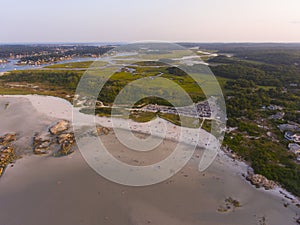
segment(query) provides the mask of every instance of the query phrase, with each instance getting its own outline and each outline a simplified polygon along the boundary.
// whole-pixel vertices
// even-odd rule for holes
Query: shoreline
[[[73,112],[81,114],[85,117],[90,118],[87,120],[81,119],[89,124],[91,118],[94,118],[94,116],[85,114],[79,112],[80,108],[74,108],[72,104],[66,100],[61,98],[52,96],[30,95],[0,95],[0,97],[8,97],[19,98],[19,97],[28,99],[38,112],[57,119],[64,119],[70,121],[72,121]],[[156,119],[145,123],[140,123],[129,120],[133,123],[129,126],[132,132],[150,135],[150,131],[146,129],[150,126],[150,123],[158,123],[154,126],[160,126],[163,121],[170,126],[169,130],[175,129],[168,133],[166,137],[161,136],[159,133],[152,133],[152,135],[172,141],[179,142],[178,137],[178,132],[180,132],[180,128],[172,123],[161,118]],[[255,188],[257,188],[247,180],[243,174],[247,174],[247,171],[252,168],[243,161],[238,160],[231,157],[222,149],[217,154],[223,157],[226,157],[236,163],[237,170],[241,170],[244,172],[240,172],[241,178]],[[263,188],[259,188],[266,192],[271,193],[279,197],[285,197],[285,195],[296,200],[300,205],[300,197],[295,196],[280,186],[278,186],[274,189],[266,190]],[[112,128],[113,126],[111,119],[106,117],[101,117],[95,116],[95,123],[98,123],[102,126]],[[125,123],[128,121],[124,119],[116,119],[121,122],[117,125],[119,125],[121,129],[127,130],[127,127],[123,128],[121,123]],[[196,129],[196,133],[200,130],[202,131],[201,136],[209,134],[208,132],[202,129]],[[189,128],[184,128],[182,132],[186,132],[190,130],[194,130],[192,134],[195,134],[195,129]],[[191,144],[193,147],[195,142],[190,143],[189,140],[180,140],[187,144]],[[200,143],[201,145],[195,147],[205,148],[205,143]],[[57,106],[54,108],[48,107],[55,104]],[[196,136],[194,140],[192,137],[192,141],[196,141]]]
[[[288,199],[283,195],[292,196],[299,202],[299,198],[292,195],[280,187],[270,190],[258,189],[243,177],[243,173],[247,172],[249,166],[244,162],[235,160],[229,157],[224,151],[220,151],[213,163],[206,171],[200,172],[196,169],[199,162],[200,155],[204,152],[199,148],[183,170],[179,172],[165,182],[157,184],[157,188],[161,188],[167,197],[169,191],[165,184],[176,189],[183,186],[189,200],[193,202],[193,196],[199,196],[200,200],[206,202],[209,212],[213,209],[226,197],[234,197],[241,201],[242,207],[234,212],[230,212],[223,214],[217,213],[219,219],[228,216],[233,218],[234,213],[259,212],[256,208],[260,208],[268,213],[268,217],[273,216],[272,221],[276,221],[282,219],[279,214],[277,220],[275,214],[265,208],[268,201],[271,207],[277,210],[282,209],[287,215],[295,217],[299,209]],[[134,190],[145,191],[148,200],[151,201],[152,195],[157,195],[147,190],[155,190],[156,185],[138,189],[114,184],[101,177],[97,174],[87,165],[77,147],[75,153],[61,158],[54,158],[50,156],[31,156],[26,155],[17,161],[14,167],[8,167],[4,176],[0,179],[0,183],[3,194],[0,190],[0,199],[8,199],[5,193],[18,193],[18,188],[28,192],[30,196],[36,196],[36,191],[40,192],[45,182],[45,186],[46,190],[56,188],[61,186],[68,185],[61,192],[62,197],[68,193],[69,188],[75,188],[77,193],[76,184],[80,186],[74,174],[82,174],[82,178],[88,184],[92,182],[92,178],[98,180],[100,190],[105,187],[115,189],[117,193],[121,192],[121,197],[124,190],[130,192]],[[0,95],[0,101],[4,98],[11,98],[12,107],[19,107],[19,111],[30,117],[35,127],[41,130],[58,119],[66,119],[71,121],[72,115],[72,107],[70,103],[63,99],[49,96],[24,95],[14,96]],[[131,152],[128,156],[126,147],[122,147],[113,134],[104,137],[104,142],[109,145],[116,155],[127,162],[139,165],[145,160],[147,163],[147,158],[138,159]],[[143,197],[139,200],[131,194],[130,199],[135,199],[134,202],[143,199],[143,201],[133,206],[133,212],[136,218],[141,218],[139,207],[149,209],[152,213],[157,214],[161,221],[168,221],[163,224],[167,224],[173,220],[166,215],[163,215],[151,206],[145,203]],[[166,139],[164,144],[161,148],[166,156],[172,149],[173,141]],[[171,206],[173,215],[181,214],[177,211],[175,201],[173,206],[165,205],[165,210]],[[149,124],[135,128],[134,132],[139,132],[143,134],[147,134],[147,132],[141,132],[143,128],[147,128]],[[104,125],[110,125],[109,118],[100,118]],[[197,209],[192,206],[187,206],[187,211],[190,212]],[[110,202],[113,197],[110,195],[105,198],[105,202]],[[175,135],[174,125],[172,123],[171,127],[172,131],[169,135]],[[7,211],[5,206],[0,203],[0,217],[1,215],[1,209]],[[211,223],[207,222],[202,224],[225,224],[219,222]],[[204,213],[206,207],[198,206]],[[290,203],[286,209],[283,204],[287,202]],[[182,224],[181,222],[173,221],[173,224]],[[171,192],[174,196],[181,192]],[[198,224],[200,223],[188,222],[186,224]],[[30,191],[26,187],[31,187],[34,191]],[[261,202],[262,206],[253,206]],[[109,224],[104,218],[103,224]],[[23,126],[22,129],[26,130],[29,127]],[[155,154],[153,159],[160,158]],[[210,196],[210,200],[205,198],[206,195]],[[54,103],[57,107],[51,109]],[[122,199],[120,205],[125,204]],[[181,196],[183,202],[187,201]],[[13,201],[18,205],[18,200]],[[31,111],[32,106],[36,109]],[[32,188],[33,184],[38,186]],[[28,105],[29,101],[33,106]],[[25,200],[27,197],[20,197]],[[34,128],[29,132],[34,132]],[[90,179],[84,178],[86,175]],[[85,190],[90,190],[87,186]],[[159,197],[156,202],[160,202]],[[285,224],[295,224],[291,222]],[[38,182],[37,177],[42,183]],[[184,212],[181,216],[185,217]],[[274,222],[270,224],[278,224]],[[185,183],[187,179],[189,182]]]
[[[245,176],[250,168],[252,171],[252,167],[248,165],[245,161],[241,161],[236,159],[234,159],[227,154],[227,153],[222,150],[218,153],[222,155],[223,159],[223,160],[227,160],[228,166],[230,165],[231,166],[240,172],[238,172],[241,178],[242,179],[253,188],[262,192],[270,194],[279,198],[287,199],[285,200],[287,201],[291,201],[291,204],[297,205],[295,204],[300,204],[300,197],[294,195],[279,185],[277,183],[277,186],[273,189],[266,190],[266,189],[262,187],[258,188],[255,187],[255,185],[251,184],[251,182],[247,180]],[[297,201],[294,203],[292,203],[292,201]],[[239,170],[237,169],[241,169],[241,171]]]

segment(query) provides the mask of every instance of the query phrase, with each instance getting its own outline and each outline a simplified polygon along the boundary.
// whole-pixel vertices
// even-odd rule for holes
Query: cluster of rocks
[[[37,155],[42,155],[52,153],[56,157],[68,155],[74,152],[75,137],[71,125],[69,121],[65,120],[60,120],[48,129],[42,132],[35,134],[33,138],[33,153]],[[8,133],[3,136],[0,136],[0,177],[2,176],[6,167],[17,159],[16,154],[14,148],[12,144],[16,139],[16,133]],[[92,135],[94,136],[107,135],[110,133],[111,129],[97,125],[95,131],[85,133],[85,135]]]
[[[12,146],[12,142],[16,141],[16,134],[14,133],[9,133],[2,136],[0,138],[0,177],[2,176],[6,167],[16,159],[16,155],[13,147]]]
[[[97,125],[96,128],[97,131],[97,135],[100,135],[98,136],[103,135],[108,135],[110,131],[110,129],[108,128]]]
[[[259,174],[255,174],[252,168],[248,168],[247,174],[241,174],[253,185],[257,187],[255,188],[260,188],[262,187],[266,189],[264,190],[269,190],[273,189],[278,186],[277,183],[271,180],[269,180],[264,176]],[[222,149],[228,156],[234,160],[243,161],[243,159],[226,146],[227,147],[223,147]]]
[[[75,138],[74,133],[71,128],[70,122],[65,120],[60,120],[54,125],[50,127],[47,131],[36,134],[33,139],[33,150],[34,154],[38,154],[39,155],[44,154],[48,154],[51,148],[54,153],[54,156],[63,156],[71,154],[74,150],[73,151],[73,146],[75,143]],[[88,135],[95,136],[107,135],[110,133],[111,129],[97,125],[93,131],[88,131],[84,130],[77,133],[83,133],[78,137],[90,136]],[[57,147],[59,148],[53,151]]]
[[[48,131],[40,133],[35,135],[33,139],[33,150],[34,154],[38,154],[39,155],[44,154],[48,154],[49,153],[50,145],[54,147],[59,146],[57,151],[53,154],[56,156],[62,156],[71,154],[73,151],[73,146],[75,142],[74,132],[70,131],[71,125],[70,127],[70,122],[65,120],[60,120],[54,125],[50,127]]]
[[[265,177],[263,175],[257,174],[248,173],[248,175],[246,177],[247,180],[251,182],[251,184],[256,186],[256,188],[260,188],[262,187],[266,189],[267,190],[274,189],[277,185],[275,181],[269,180]]]
[[[232,198],[233,197],[229,197],[225,199],[224,204],[220,205],[218,209],[219,210],[217,211],[222,213],[234,211],[235,209],[241,207],[241,205],[239,201]]]

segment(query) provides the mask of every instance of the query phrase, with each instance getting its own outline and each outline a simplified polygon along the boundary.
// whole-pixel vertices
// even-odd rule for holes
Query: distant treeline
[[[288,87],[292,84],[297,84],[297,86],[300,86],[300,68],[296,65],[276,65],[261,63],[249,63],[242,61],[231,59],[225,56],[219,56],[208,61],[211,63],[217,63],[217,66],[211,66],[211,70],[218,76],[233,79],[238,79],[242,78],[247,80],[254,81],[258,85],[269,86],[284,87]],[[267,59],[264,60],[267,61]]]
[[[232,54],[237,57],[243,59],[253,60],[266,63],[280,65],[300,65],[300,43],[178,43],[181,45],[188,48],[194,47],[198,47],[203,50],[214,50],[220,53],[225,53]]]
[[[46,83],[50,85],[61,86],[65,88],[66,89],[70,89],[75,90],[76,87],[83,73],[82,71],[62,71],[40,70],[27,70],[29,71],[23,70],[25,71],[12,71],[9,75],[3,76],[0,77],[0,80],[4,80],[6,82],[18,82],[39,83]]]
[[[112,47],[114,46],[86,46],[66,45],[0,45],[0,58],[8,58],[12,56],[20,55],[24,55],[32,57],[32,56],[45,54],[46,55],[60,55],[58,56],[75,55],[81,56],[88,55],[101,55],[114,48]],[[26,58],[25,58],[21,60],[26,60]]]

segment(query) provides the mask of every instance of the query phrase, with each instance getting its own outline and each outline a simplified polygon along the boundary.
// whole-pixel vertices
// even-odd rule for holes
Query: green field
[[[48,66],[43,67],[45,68],[52,69],[77,69],[75,68],[82,69],[86,69],[93,65],[93,62],[94,64],[94,66],[101,67],[107,65],[107,63],[105,62],[99,61],[95,62],[95,63],[92,61],[84,61],[80,62],[76,62],[60,64],[56,64]]]

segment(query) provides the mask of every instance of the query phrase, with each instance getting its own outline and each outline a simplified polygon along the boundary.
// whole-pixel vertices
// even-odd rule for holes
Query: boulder
[[[108,135],[110,131],[110,129],[106,127],[98,126],[96,128],[98,136],[99,135]]]
[[[5,135],[0,137],[0,145],[4,145],[4,146],[9,144],[14,141],[16,141],[16,133],[7,133],[9,134],[5,134]]]
[[[74,142],[72,142],[67,140],[63,142],[62,141],[60,148],[56,154],[54,155],[58,157],[62,156],[65,156],[70,154],[74,152],[73,147],[72,149]]]
[[[49,133],[42,133],[40,134],[36,134],[33,139],[33,150],[34,154],[40,155],[43,154],[47,154],[49,148],[52,143],[51,136],[50,138]]]
[[[73,143],[75,142],[74,133],[70,132],[72,133],[66,133],[60,134],[57,138],[58,143],[61,144],[66,141],[71,142],[69,143]]]
[[[9,155],[14,154],[14,149],[11,147],[5,147],[5,149],[4,147],[2,151],[1,149],[1,154]]]
[[[273,181],[268,179],[262,175],[258,174],[249,174],[249,172],[246,178],[246,179],[251,182],[251,184],[256,186],[258,188],[263,187],[267,190],[273,189],[278,185]]]
[[[13,148],[9,146],[5,146],[7,147],[1,147],[0,150],[0,176],[2,176],[6,167],[16,159],[16,156]]]
[[[48,153],[48,148],[46,147],[41,146],[38,146],[34,147],[34,151],[33,149],[34,154],[39,155],[43,155]]]
[[[53,126],[52,127],[51,126],[49,130],[51,134],[56,135],[65,131],[69,129],[70,127],[70,122],[65,120],[62,120],[58,122]]]
[[[103,127],[99,125],[97,125],[95,130],[94,130],[88,133],[90,134],[88,135],[97,136],[95,137],[103,135],[108,135],[112,129],[105,127]]]
[[[3,166],[7,166],[5,165],[9,163],[10,155],[6,154],[1,154],[0,157],[0,165]]]
[[[72,153],[73,153],[73,148],[72,148],[75,141],[74,133],[64,133],[60,135],[57,138],[58,143],[60,144],[60,148],[56,155],[57,156],[63,156],[68,155]]]
[[[33,140],[34,142],[34,144],[39,143],[45,142],[49,142],[51,141],[51,137],[48,132],[43,132],[41,133],[36,133]]]

